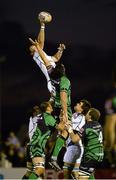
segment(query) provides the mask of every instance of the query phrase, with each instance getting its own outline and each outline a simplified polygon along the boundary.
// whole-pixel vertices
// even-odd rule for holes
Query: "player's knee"
[[[72,175],[73,179],[78,179],[78,175],[79,177],[78,172],[79,171],[72,171]]]
[[[39,162],[41,163],[35,163],[34,166],[34,171],[38,176],[42,176],[43,177],[45,173],[45,167],[44,162]]]
[[[64,163],[63,170],[63,171],[68,172],[73,170],[74,166],[69,165],[71,164]]]

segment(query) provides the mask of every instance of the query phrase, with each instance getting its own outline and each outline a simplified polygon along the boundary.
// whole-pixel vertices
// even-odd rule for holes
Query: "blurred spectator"
[[[11,132],[10,131],[9,136],[6,141],[5,143],[6,151],[5,150],[8,159],[11,163],[12,161],[12,166],[15,167],[20,167],[25,166],[24,156],[25,152],[25,148],[21,146],[21,144],[19,140],[16,136],[14,132]]]
[[[105,112],[106,114],[104,128],[104,143],[106,154],[108,160],[111,165],[111,167],[116,167],[116,74],[114,73],[116,73],[114,70],[113,75],[113,86],[105,102]]]
[[[0,167],[5,168],[11,168],[12,167],[12,163],[7,159],[7,155],[2,151],[0,153]]]
[[[20,143],[14,132],[10,132],[9,135],[9,137],[7,139],[6,144],[5,142],[6,146],[7,146],[11,147],[15,149],[16,147],[16,149],[20,147]]]
[[[0,137],[0,167],[4,168],[8,168],[12,167],[12,164],[9,160],[8,162],[7,156],[4,151],[3,144],[3,142],[2,142]]]

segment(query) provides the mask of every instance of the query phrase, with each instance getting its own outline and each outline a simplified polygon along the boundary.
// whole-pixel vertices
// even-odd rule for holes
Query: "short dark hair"
[[[61,63],[57,63],[56,66],[50,75],[51,79],[56,79],[61,78],[64,74],[65,76],[65,66]]]
[[[40,113],[41,113],[40,107],[36,105],[35,105],[32,110],[33,114],[33,116],[35,116]]]
[[[91,108],[91,104],[88,100],[84,99],[83,99],[79,101],[83,103],[82,109],[83,108],[82,114],[86,115],[90,108]]]
[[[47,101],[46,102],[42,102],[40,105],[40,108],[41,112],[46,112],[46,110],[50,103]]]
[[[94,121],[98,121],[101,115],[99,110],[94,108],[90,108],[89,112],[89,116],[90,115],[92,120]]]
[[[33,106],[28,112],[28,115],[33,117],[36,116],[36,115],[41,113],[40,107],[37,105]]]

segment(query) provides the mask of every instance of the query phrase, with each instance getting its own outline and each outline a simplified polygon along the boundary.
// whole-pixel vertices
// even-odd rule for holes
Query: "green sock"
[[[40,177],[38,175],[33,172],[32,172],[30,176],[29,175],[29,179],[38,179]]]
[[[29,177],[25,175],[21,178],[24,179],[28,179]]]
[[[57,160],[58,155],[64,144],[65,140],[63,137],[58,137],[56,141],[54,149],[52,154],[52,158],[56,158]]]
[[[89,179],[94,180],[95,180],[94,174],[91,174],[89,178]]]

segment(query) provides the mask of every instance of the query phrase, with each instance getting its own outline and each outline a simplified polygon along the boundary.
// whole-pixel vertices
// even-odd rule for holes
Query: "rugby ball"
[[[38,19],[42,22],[47,23],[51,22],[52,18],[52,16],[49,12],[43,11],[38,14]]]

